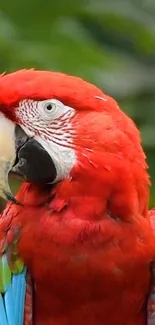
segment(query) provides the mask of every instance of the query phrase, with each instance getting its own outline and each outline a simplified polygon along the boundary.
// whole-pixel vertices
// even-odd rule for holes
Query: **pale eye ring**
[[[66,110],[67,107],[65,106],[59,101],[55,99],[50,99],[52,100],[41,101],[39,102],[38,107],[40,111],[41,116],[43,119],[50,120],[56,119],[63,115]],[[68,112],[68,109],[67,110]]]
[[[51,102],[50,104],[49,102],[45,104],[44,107],[44,111],[48,113],[49,112],[53,111],[56,107],[56,104]]]

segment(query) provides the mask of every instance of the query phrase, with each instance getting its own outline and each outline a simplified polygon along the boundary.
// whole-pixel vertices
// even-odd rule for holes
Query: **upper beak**
[[[4,115],[0,114],[0,197],[4,198],[6,200],[11,201],[16,204],[20,204],[14,197],[11,191],[8,181],[8,175],[11,170],[14,169],[13,166],[16,162],[17,158],[17,153],[19,149],[22,145],[28,141],[28,137],[22,129],[11,121],[7,119]]]
[[[14,123],[7,119],[1,114],[0,117],[0,196],[5,199],[10,200],[16,203],[16,200],[11,192],[8,182],[8,176],[9,172],[11,169],[16,157],[15,146],[15,135],[14,130],[15,132],[15,125]]]

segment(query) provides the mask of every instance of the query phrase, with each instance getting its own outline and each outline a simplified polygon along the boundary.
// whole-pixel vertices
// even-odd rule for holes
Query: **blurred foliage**
[[[109,94],[115,97],[124,111],[128,113],[134,120],[140,129],[142,136],[143,144],[148,160],[153,185],[151,189],[151,206],[155,204],[155,144],[154,137],[155,113],[155,0],[79,0],[75,1],[69,0],[54,0],[50,1],[34,0],[21,1],[17,0],[11,1],[11,0],[1,2],[0,7],[0,71],[12,71],[17,69],[34,67],[40,69],[56,70],[83,77],[83,78],[96,84]],[[11,186],[17,188],[17,185],[13,181]]]

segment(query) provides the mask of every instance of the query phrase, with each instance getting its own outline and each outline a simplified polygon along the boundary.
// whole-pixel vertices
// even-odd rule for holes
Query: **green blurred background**
[[[113,96],[118,101],[121,108],[131,116],[141,130],[143,145],[148,158],[152,182],[150,207],[155,205],[155,136],[154,132],[155,122],[155,0],[75,0],[77,1],[69,0],[27,0],[23,1],[17,0],[8,0],[0,2],[0,72],[6,71],[9,72],[17,69],[34,67],[40,69],[56,70],[80,76],[102,88],[105,92]],[[15,193],[19,185],[18,181],[11,180],[11,185]],[[3,205],[1,201],[1,209]]]

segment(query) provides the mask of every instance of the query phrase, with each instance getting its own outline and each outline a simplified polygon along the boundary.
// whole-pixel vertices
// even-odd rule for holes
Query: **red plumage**
[[[0,80],[0,102],[4,113],[15,121],[18,102],[26,98],[39,100],[50,98],[55,98],[77,110],[77,114],[73,120],[72,127],[75,131],[75,136],[72,144],[76,152],[77,162],[71,171],[69,179],[64,180],[53,186],[47,185],[23,184],[16,198],[23,206],[10,205],[9,209],[5,210],[2,216],[0,226],[0,239],[10,240],[14,235],[14,230],[18,225],[20,229],[20,239],[17,247],[19,254],[23,259],[35,283],[34,304],[34,325],[77,325],[81,324],[98,325],[105,323],[107,325],[119,324],[124,325],[146,325],[146,305],[151,281],[150,264],[154,259],[155,251],[155,244],[148,214],[149,184],[149,179],[146,169],[145,156],[140,144],[139,133],[134,124],[118,107],[116,102],[96,87],[87,83],[80,79],[56,73],[24,70],[10,75],[3,76]],[[22,119],[16,121],[22,125]],[[98,96],[105,99],[96,98]]]

